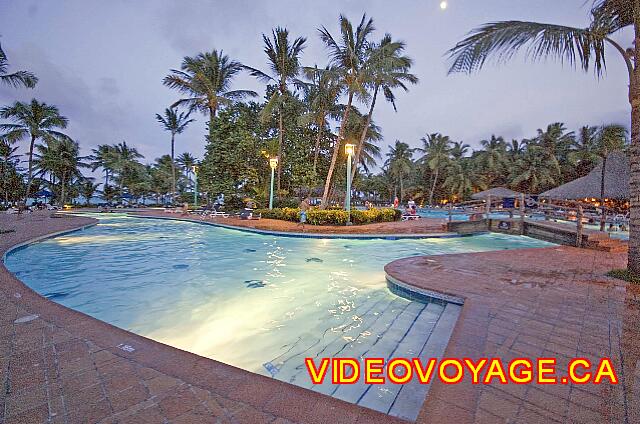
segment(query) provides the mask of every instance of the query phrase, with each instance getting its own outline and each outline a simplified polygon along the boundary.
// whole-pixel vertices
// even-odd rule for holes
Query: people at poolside
[[[399,207],[399,200],[397,196],[394,198],[393,205],[394,209],[398,209]]]
[[[182,216],[188,216],[189,212],[189,207],[187,202],[185,202],[182,207]]]
[[[302,201],[299,206],[300,212],[300,223],[302,227],[302,231],[304,232],[305,226],[305,224],[307,220],[307,213],[311,206],[310,205],[310,201],[309,197],[305,197]]]

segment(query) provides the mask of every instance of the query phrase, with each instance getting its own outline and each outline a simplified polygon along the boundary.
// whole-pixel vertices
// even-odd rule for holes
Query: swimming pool
[[[373,357],[442,355],[460,308],[453,304],[411,302],[390,293],[387,288],[383,268],[387,262],[407,256],[550,246],[544,242],[528,238],[494,234],[459,238],[404,240],[369,240],[298,238],[264,235],[181,221],[137,218],[117,214],[94,215],[101,220],[99,225],[80,231],[45,240],[14,251],[6,257],[6,266],[34,290],[54,301],[120,327],[164,343],[252,371],[316,390],[378,410],[411,419],[417,415],[427,388],[371,386],[311,386],[303,363],[304,357]]]

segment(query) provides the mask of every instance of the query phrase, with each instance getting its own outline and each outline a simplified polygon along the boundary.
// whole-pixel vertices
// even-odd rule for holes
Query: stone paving
[[[625,255],[561,247],[555,248],[409,258],[393,262],[385,267],[388,274],[399,281],[462,298],[466,301],[444,355],[461,358],[500,357],[506,360],[516,357],[555,356],[562,365],[574,356],[611,357],[622,382],[618,385],[500,385],[476,386],[467,381],[455,386],[434,382],[418,418],[418,422],[504,422],[640,423],[640,287],[602,276],[608,269],[624,266]],[[2,266],[0,277],[0,423],[98,423],[319,422],[400,422],[395,418],[301,388],[264,377],[146,339],[48,301],[27,288]],[[15,231],[0,235],[0,254],[15,245],[35,237],[92,224],[92,219],[76,217],[55,218],[43,213],[14,217],[0,216],[0,229]]]
[[[446,357],[479,359],[496,357],[509,361],[517,357],[557,357],[559,375],[563,375],[571,357],[586,357],[596,364],[601,357],[610,357],[620,379],[620,384],[554,385],[472,385],[468,379],[457,385],[434,384],[422,408],[418,421],[439,422],[445,415],[452,423],[505,422],[640,423],[640,286],[603,276],[609,269],[625,267],[626,255],[565,247],[409,258],[392,262],[384,268],[391,277],[412,286],[445,293],[464,299],[464,306],[445,353]]]

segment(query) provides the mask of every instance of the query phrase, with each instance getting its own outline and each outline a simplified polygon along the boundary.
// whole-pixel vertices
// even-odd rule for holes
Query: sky
[[[183,57],[218,48],[248,66],[267,69],[261,36],[277,26],[287,27],[292,35],[308,37],[302,64],[325,66],[328,57],[316,30],[324,25],[333,35],[338,34],[338,18],[340,13],[357,22],[364,12],[374,19],[377,40],[387,33],[406,43],[406,53],[414,59],[413,73],[420,78],[419,84],[397,94],[397,114],[389,103],[379,102],[372,119],[382,128],[384,151],[398,139],[418,148],[426,133],[440,132],[474,147],[494,133],[507,139],[529,137],[552,122],[563,122],[573,131],[581,126],[614,123],[629,125],[630,107],[627,100],[628,78],[619,54],[609,48],[606,74],[601,78],[556,62],[530,63],[521,57],[501,66],[488,65],[480,73],[448,75],[446,52],[475,27],[484,23],[502,20],[530,20],[586,27],[590,0],[449,0],[447,10],[440,9],[440,0],[322,0],[221,1],[215,0],[63,0],[0,0],[0,42],[9,59],[10,71],[26,69],[35,73],[41,80],[33,90],[0,86],[0,106],[33,98],[56,105],[70,121],[66,133],[79,142],[83,154],[89,154],[94,146],[125,141],[138,149],[149,163],[169,151],[170,138],[154,117],[179,98],[180,94],[162,85],[162,78],[179,67]],[[203,157],[206,116],[196,114],[197,121],[177,138],[176,153],[187,151],[199,158]],[[246,74],[237,78],[232,88],[253,90],[264,96],[264,85]],[[624,46],[631,46],[631,31],[615,35]]]

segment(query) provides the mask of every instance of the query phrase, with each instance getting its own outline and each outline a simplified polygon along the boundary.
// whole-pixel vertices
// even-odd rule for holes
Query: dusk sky
[[[533,64],[519,58],[503,66],[490,65],[475,75],[448,75],[445,52],[473,28],[485,22],[503,20],[532,20],[586,27],[588,20],[589,0],[449,0],[447,10],[440,10],[440,0],[372,1],[339,0],[312,1],[290,0],[268,1],[236,0],[232,1],[88,0],[42,1],[0,0],[0,42],[9,59],[10,71],[25,69],[34,72],[41,79],[34,90],[0,87],[0,105],[35,98],[58,106],[71,123],[65,132],[80,143],[84,155],[97,145],[125,141],[139,149],[147,163],[169,151],[169,137],[153,117],[180,97],[178,93],[162,85],[162,79],[173,68],[179,68],[182,57],[221,48],[233,58],[253,67],[266,68],[261,36],[277,26],[286,26],[294,36],[306,36],[309,42],[302,59],[304,65],[326,65],[327,56],[316,29],[324,25],[334,34],[338,34],[338,17],[341,12],[353,21],[359,21],[364,11],[374,19],[377,40],[387,32],[406,42],[407,52],[416,62],[412,70],[421,80],[406,93],[398,93],[397,114],[389,104],[379,103],[373,119],[382,129],[385,147],[398,139],[417,147],[425,133],[440,132],[475,146],[492,134],[503,135],[506,139],[528,137],[551,122],[561,121],[572,130],[586,124],[628,123],[630,107],[627,100],[627,76],[619,53],[609,49],[606,75],[601,79],[552,61]],[[201,159],[203,153],[206,116],[194,114],[197,121],[177,139],[177,152],[189,151]],[[233,84],[235,89],[252,89],[264,95],[264,85],[244,74]],[[624,32],[615,37],[625,46],[631,46],[631,32]]]

